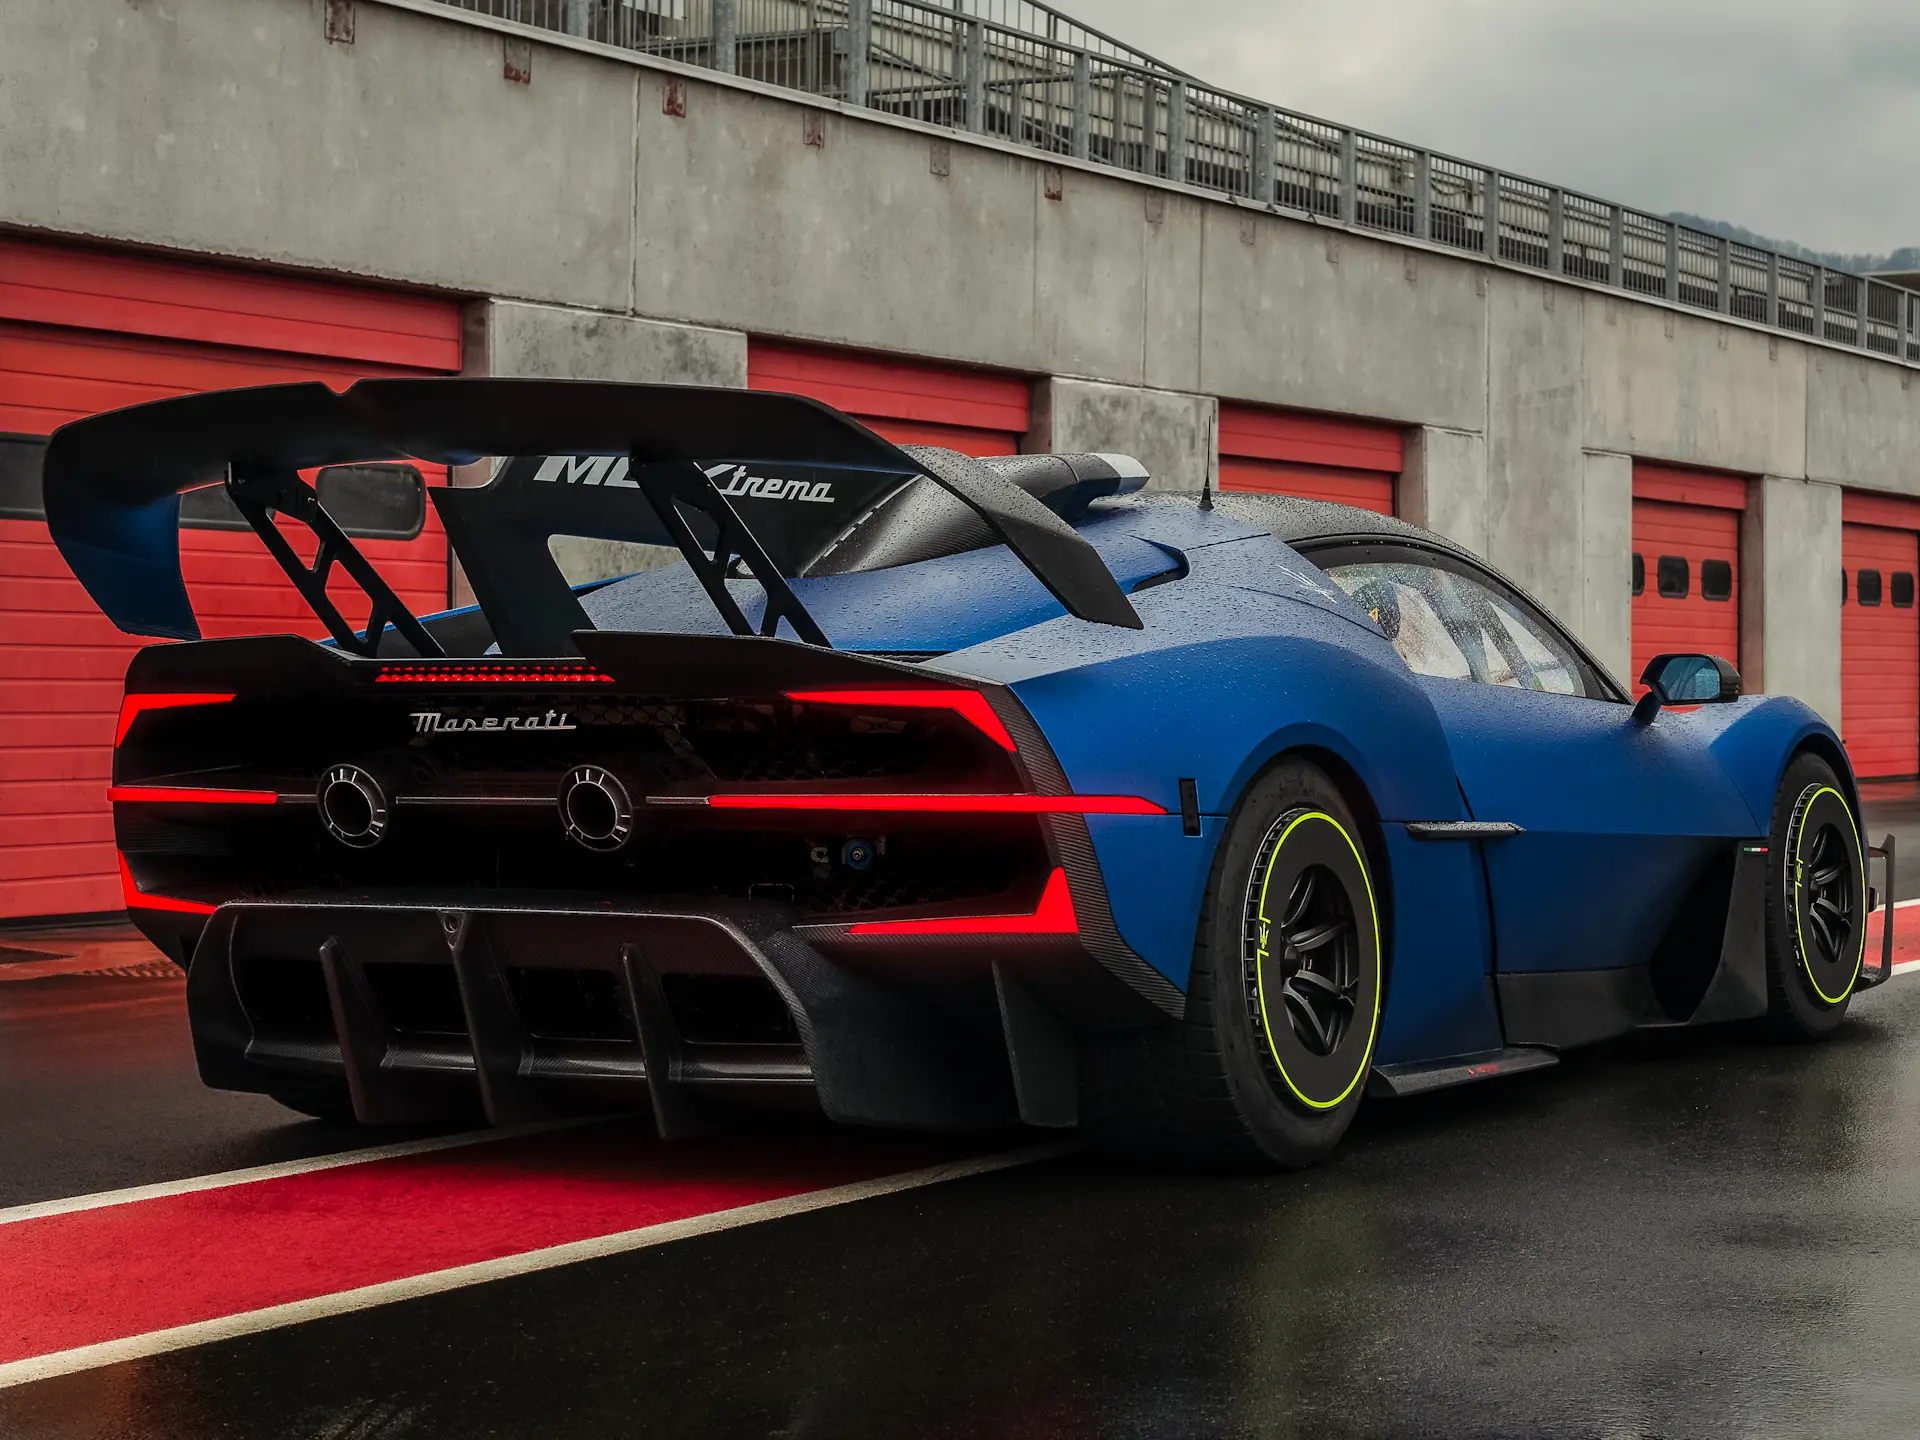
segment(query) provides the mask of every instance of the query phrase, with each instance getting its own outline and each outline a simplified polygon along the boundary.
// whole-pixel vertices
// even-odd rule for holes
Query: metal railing
[[[1221,91],[1034,0],[440,0],[451,8],[503,18],[841,100],[855,105],[1308,214],[1913,362],[1920,361],[1920,294],[1687,227],[1667,219]]]

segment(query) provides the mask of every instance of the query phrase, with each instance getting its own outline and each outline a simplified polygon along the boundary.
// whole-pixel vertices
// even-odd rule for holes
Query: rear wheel
[[[1138,1155],[1239,1168],[1294,1168],[1317,1162],[1339,1141],[1358,1106],[1369,1067],[1383,992],[1377,904],[1359,829],[1340,793],[1324,773],[1303,761],[1288,761],[1261,777],[1243,797],[1218,851],[1198,931],[1184,1019],[1180,1023],[1093,1041],[1086,1057],[1082,1128],[1098,1145]]]
[[[1772,822],[1768,873],[1766,937],[1770,1024],[1778,1032],[1794,1038],[1818,1038],[1832,1031],[1844,1020],[1865,952],[1866,864],[1858,824],[1831,766],[1817,756],[1803,752],[1790,763],[1776,797]]]

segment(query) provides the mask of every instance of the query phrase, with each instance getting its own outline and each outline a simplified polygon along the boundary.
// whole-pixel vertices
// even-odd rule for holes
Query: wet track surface
[[[1777,1046],[1744,1034],[1653,1033],[1572,1058],[1557,1070],[1407,1102],[1370,1104],[1332,1162],[1304,1175],[1255,1178],[1140,1173],[1070,1156],[1,1389],[0,1436],[995,1435],[1880,1436],[1920,1432],[1920,1379],[1910,1358],[1920,1293],[1920,973],[1858,999],[1853,1022],[1825,1046]],[[184,1036],[178,981],[69,975],[0,985],[0,1204],[9,1205],[366,1145],[368,1136],[297,1120],[264,1100],[199,1092]],[[885,1142],[788,1124],[765,1143],[886,1168]],[[577,1179],[581,1145],[616,1169],[656,1144],[615,1126],[567,1141]]]

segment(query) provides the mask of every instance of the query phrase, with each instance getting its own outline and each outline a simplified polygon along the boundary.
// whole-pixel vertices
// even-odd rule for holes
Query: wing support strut
[[[805,608],[766,551],[710,479],[696,464],[641,466],[636,456],[631,471],[721,616],[735,635],[749,636],[757,633],[725,585],[728,573],[737,558],[765,593],[765,609],[758,635],[775,637],[779,621],[784,617],[801,640],[817,647],[832,648],[824,632]],[[711,554],[697,538],[680,507],[684,505],[711,521],[716,533]]]
[[[229,471],[226,487],[236,506],[341,649],[368,659],[377,655],[383,633],[389,623],[422,659],[441,657],[444,651],[320,504],[316,492],[292,470],[244,470],[237,465]],[[364,634],[354,631],[326,591],[328,580],[336,562],[370,600],[370,612]],[[318,542],[315,560],[309,568],[273,521],[275,511],[308,527]]]

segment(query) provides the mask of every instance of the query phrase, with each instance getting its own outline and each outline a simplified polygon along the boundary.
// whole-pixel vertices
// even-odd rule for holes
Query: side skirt
[[[1368,1083],[1367,1096],[1379,1098],[1403,1098],[1492,1078],[1550,1067],[1559,1063],[1553,1051],[1530,1047],[1510,1047],[1502,1049],[1452,1057],[1440,1061],[1403,1063],[1374,1067]]]

